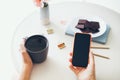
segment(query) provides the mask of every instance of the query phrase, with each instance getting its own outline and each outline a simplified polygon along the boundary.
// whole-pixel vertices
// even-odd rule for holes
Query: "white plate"
[[[106,24],[101,18],[97,17],[79,17],[72,19],[69,24],[68,26],[72,29],[70,30],[73,30],[74,33],[78,32],[82,32],[78,29],[74,27],[78,24],[79,19],[85,19],[89,21],[95,21],[99,22],[100,28],[99,27],[99,32],[93,34],[91,33],[92,38],[94,38],[102,35],[102,33],[103,35],[106,30]]]

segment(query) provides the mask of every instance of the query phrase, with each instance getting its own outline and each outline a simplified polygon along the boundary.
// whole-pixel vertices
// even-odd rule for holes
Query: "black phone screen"
[[[91,37],[90,34],[88,34],[76,33],[75,35],[74,44],[73,51],[73,55],[72,62],[73,66],[80,67],[87,67],[88,63],[89,53],[90,45],[90,41]]]

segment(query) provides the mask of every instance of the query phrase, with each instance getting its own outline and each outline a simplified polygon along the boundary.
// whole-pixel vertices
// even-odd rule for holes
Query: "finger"
[[[26,39],[22,39],[22,41],[20,45],[20,52],[26,52],[26,50],[24,46],[25,40]]]
[[[69,61],[70,62],[72,63],[72,58],[70,58]]]
[[[90,65],[94,65],[95,61],[94,63],[94,57],[92,52],[90,52],[89,55],[89,63]]]
[[[76,67],[76,69],[77,71],[83,69],[83,67]]]
[[[74,53],[70,52],[70,56],[73,56],[73,54]]]
[[[22,54],[23,62],[27,64],[30,62],[32,62],[32,61],[28,53],[27,52],[23,52]]]
[[[22,52],[26,52],[24,48],[23,44],[20,44],[20,50],[21,54]]]
[[[30,57],[27,52],[22,52],[22,55],[23,59],[26,59]]]
[[[24,46],[26,38],[25,38],[23,39],[22,40],[22,41],[20,45],[20,50],[22,58],[24,63],[27,64],[32,63],[32,61],[27,51],[26,50],[25,46]]]
[[[68,67],[77,75],[76,68],[74,68],[74,66],[72,64]]]
[[[24,61],[27,61],[24,59],[29,59],[30,55],[29,57],[28,53],[25,48],[23,44],[21,44],[21,53]]]

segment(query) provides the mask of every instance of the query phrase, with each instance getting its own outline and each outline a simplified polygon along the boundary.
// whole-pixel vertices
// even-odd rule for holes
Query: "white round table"
[[[17,27],[15,33],[13,37],[12,49],[12,53],[13,61],[15,65],[15,67],[18,71],[19,72],[20,71],[22,66],[21,63],[21,56],[19,50],[19,46],[22,40],[22,38],[31,36],[32,35],[37,34],[41,34],[47,37],[49,41],[49,49],[48,56],[46,61],[40,64],[35,64],[32,72],[31,79],[32,80],[76,80],[76,76],[74,74],[69,68],[69,60],[68,62],[69,56],[69,52],[73,51],[72,50],[73,42],[73,37],[66,35],[65,34],[66,26],[60,23],[61,20],[65,20],[68,21],[74,17],[81,16],[98,16],[105,20],[106,22],[106,23],[110,25],[111,29],[107,43],[103,45],[111,47],[107,50],[103,49],[96,49],[92,50],[96,53],[97,53],[110,57],[110,60],[97,57],[95,57],[96,71],[96,76],[97,80],[120,80],[120,55],[120,47],[119,49],[120,41],[120,36],[119,38],[120,29],[119,25],[120,21],[120,14],[109,9],[101,6],[89,3],[81,2],[68,2],[70,3],[51,4],[50,5],[50,18],[51,24],[47,26],[43,26],[40,24],[39,11],[36,11],[34,12],[23,20]],[[64,49],[60,49],[56,46],[61,42],[64,42],[66,46]],[[47,34],[46,30],[49,28],[49,27],[55,30],[53,34]],[[93,41],[92,45],[100,45],[102,44],[94,43]]]

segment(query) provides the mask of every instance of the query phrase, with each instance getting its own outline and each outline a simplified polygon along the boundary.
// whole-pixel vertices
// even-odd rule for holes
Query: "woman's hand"
[[[24,46],[24,42],[26,41],[23,41],[20,46],[20,51],[22,56],[23,64],[22,63],[23,68],[22,66],[22,72],[21,70],[19,80],[30,80],[30,76],[32,71],[33,65],[32,61],[29,55]]]
[[[72,65],[72,57],[73,53],[70,53],[71,58],[69,60],[70,64],[71,63],[69,67],[70,67],[71,70],[75,73],[78,78],[78,80],[96,80],[95,73],[95,66],[94,57],[91,51],[89,54],[89,62],[87,67],[86,68],[80,67],[76,67]]]

